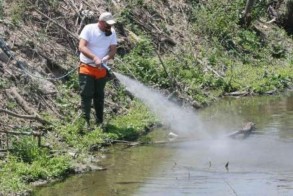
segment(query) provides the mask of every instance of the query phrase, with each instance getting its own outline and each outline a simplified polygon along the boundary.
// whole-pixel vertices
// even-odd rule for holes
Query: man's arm
[[[109,50],[108,56],[107,54],[105,57],[103,57],[102,61],[104,62],[114,58],[115,55],[117,51],[117,46],[115,45],[110,45]]]
[[[88,44],[88,42],[86,40],[82,39],[80,39],[79,44],[79,51],[84,55],[89,58],[93,60],[97,65],[101,64],[101,59],[100,59],[96,56],[89,50],[87,46]]]

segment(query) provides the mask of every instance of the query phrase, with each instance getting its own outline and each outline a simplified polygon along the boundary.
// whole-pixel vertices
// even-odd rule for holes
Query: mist
[[[164,95],[157,91],[148,87],[137,81],[118,73],[114,73],[120,81],[126,88],[130,92],[137,98],[141,100],[160,120],[166,127],[173,131],[177,134],[181,136],[195,136],[199,138],[210,138],[209,134],[205,131],[204,124],[200,120],[199,116],[195,111],[190,108],[185,108],[181,107],[173,102],[168,100]]]

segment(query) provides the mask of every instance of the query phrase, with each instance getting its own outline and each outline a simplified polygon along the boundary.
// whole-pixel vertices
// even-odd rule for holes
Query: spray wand
[[[106,62],[102,62],[102,66],[110,73],[112,74],[111,68],[108,66]]]
[[[106,62],[102,62],[102,64],[101,65],[106,69],[107,73],[107,78],[110,80],[116,78],[117,79],[111,68],[108,66]]]

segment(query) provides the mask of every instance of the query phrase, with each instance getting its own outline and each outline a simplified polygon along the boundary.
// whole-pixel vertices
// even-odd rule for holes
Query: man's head
[[[101,30],[106,31],[104,32],[110,31],[111,33],[111,26],[115,24],[116,23],[111,13],[109,12],[105,12],[101,14],[99,18],[99,22]]]
[[[111,13],[109,12],[105,12],[101,14],[99,18],[99,21],[103,21],[107,23],[109,25],[114,25],[116,23]]]

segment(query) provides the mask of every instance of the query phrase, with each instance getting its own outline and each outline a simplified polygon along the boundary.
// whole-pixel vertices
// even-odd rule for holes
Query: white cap
[[[105,21],[107,24],[112,25],[116,23],[111,13],[109,12],[105,12],[101,14],[99,18],[99,21]]]

